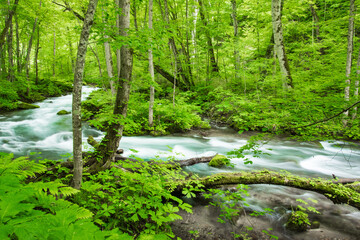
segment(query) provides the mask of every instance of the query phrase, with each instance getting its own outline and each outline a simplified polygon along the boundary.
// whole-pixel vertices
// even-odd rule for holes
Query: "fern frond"
[[[46,171],[46,167],[43,165],[30,160],[26,157],[18,157],[20,158],[13,159],[13,154],[8,154],[10,155],[1,156],[0,159],[0,175],[5,174],[13,174],[17,175],[20,179],[23,179],[29,177],[34,177],[36,173],[40,173]]]

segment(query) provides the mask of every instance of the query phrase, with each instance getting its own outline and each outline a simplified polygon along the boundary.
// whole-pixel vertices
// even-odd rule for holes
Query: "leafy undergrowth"
[[[10,82],[6,80],[0,80],[0,111],[2,110],[7,111],[17,109],[17,102],[22,101],[30,103],[31,102],[41,101],[48,97],[52,97],[59,96],[72,91],[72,85],[71,81],[64,79],[40,79],[37,85],[33,82],[29,82],[25,79],[21,78],[21,76],[18,76],[18,79],[13,82]]]
[[[135,92],[130,97],[127,115],[125,122],[124,135],[139,135],[143,134],[164,135],[176,132],[183,132],[195,128],[209,128],[209,124],[201,120],[201,117],[197,114],[202,110],[197,105],[187,103],[187,98],[180,95],[176,100],[176,105],[174,108],[172,101],[168,99],[156,99],[154,106],[154,127],[150,128],[148,125],[148,113],[149,105],[147,95]],[[83,112],[82,120],[88,120],[90,124],[102,130],[106,130],[106,129],[113,118],[113,104],[114,100],[110,93],[102,90],[99,90],[92,92],[88,99],[82,102]]]
[[[258,95],[254,93],[246,95],[233,92],[220,87],[213,89],[202,89],[203,94],[195,93],[189,93],[195,103],[201,105],[203,110],[210,118],[219,122],[228,124],[241,132],[246,131],[255,131],[279,133],[284,133],[299,137],[303,140],[328,139],[341,138],[358,140],[360,137],[360,121],[358,117],[355,120],[349,119],[346,128],[343,124],[343,114],[333,119],[308,127],[301,127],[309,124],[328,118],[340,112],[345,108],[343,98],[340,94],[321,96],[309,93],[307,94],[299,90],[294,90],[283,95],[276,97],[268,95]],[[345,105],[350,106],[351,102]]]
[[[60,181],[50,182],[39,182],[26,184],[24,180],[35,176],[35,173],[41,173],[46,170],[46,166],[29,161],[25,156],[14,160],[12,155],[5,155],[0,158],[0,239],[16,239],[20,240],[35,239],[131,239],[131,237],[117,230],[107,231],[102,231],[96,226],[92,220],[93,213],[88,210],[70,202],[65,199],[78,193],[78,191],[61,183]]]

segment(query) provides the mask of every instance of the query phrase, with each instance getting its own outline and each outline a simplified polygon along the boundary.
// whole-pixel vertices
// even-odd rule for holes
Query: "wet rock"
[[[23,102],[18,102],[17,105],[18,109],[31,109],[40,108],[40,106],[36,105]]]
[[[231,164],[230,163],[230,161],[226,156],[218,154],[219,155],[217,155],[209,162],[209,166],[214,167],[221,167],[227,165]]]
[[[316,229],[320,228],[320,222],[318,221],[313,221],[311,224],[310,228],[312,229]]]
[[[71,112],[64,110],[59,110],[61,111],[57,112],[57,115],[66,115],[71,113]]]

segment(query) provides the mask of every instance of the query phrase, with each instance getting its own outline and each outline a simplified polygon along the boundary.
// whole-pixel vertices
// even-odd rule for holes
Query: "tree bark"
[[[109,76],[110,89],[113,96],[115,96],[116,92],[115,84],[114,82],[113,65],[110,44],[107,39],[110,38],[106,35],[103,37],[107,40],[104,43],[105,59],[107,68],[108,78]]]
[[[26,76],[29,84],[30,80],[29,72],[30,66],[30,56],[32,47],[33,39],[33,38],[35,31],[38,19],[39,18],[35,18],[35,20],[33,26],[32,33],[31,33],[28,45],[27,53],[25,63]],[[30,92],[30,88],[28,83],[27,89],[27,94],[28,96]],[[41,0],[40,3],[41,5]]]
[[[150,84],[150,92],[149,109],[149,113],[148,117],[149,125],[150,128],[153,127],[153,112],[154,102],[155,90],[153,85],[155,81],[154,72],[153,56],[152,49],[152,45],[151,45],[148,51],[149,55],[149,72],[151,77]],[[149,30],[152,31],[153,27],[153,0],[149,0]],[[150,38],[150,43],[152,42],[152,38]]]
[[[53,77],[55,77],[55,73],[56,57],[56,34],[54,29],[53,34],[53,66],[52,64]]]
[[[319,42],[320,38],[319,37],[320,33],[319,18],[317,14],[316,9],[314,6],[314,4],[310,4],[310,9],[312,14],[312,18],[314,23],[313,30],[313,34],[314,32],[313,36],[316,40],[316,42]]]
[[[279,173],[266,170],[255,172],[220,173],[212,175],[207,177],[195,179],[191,179],[180,182],[176,189],[174,190],[173,194],[180,195],[183,188],[199,183],[203,185],[203,189],[217,188],[223,185],[244,184],[267,184],[287,186],[317,192],[324,195],[336,204],[344,203],[354,207],[360,210],[360,203],[358,199],[360,199],[360,193],[359,193],[351,188],[353,187],[340,184],[336,180],[334,181],[316,178],[306,178],[295,176],[295,175]]]
[[[16,34],[16,58],[17,68],[17,72],[20,73],[21,69],[20,52],[20,45],[19,32],[18,19],[15,14],[15,18]]]
[[[99,74],[100,78],[104,77],[102,75],[101,63],[97,53],[91,46],[90,44],[89,46],[90,50],[92,51],[97,61],[98,66],[99,70]]]
[[[203,3],[203,0],[198,0],[199,6],[199,10],[200,16],[204,26],[205,30],[205,35],[207,40],[209,59],[210,57],[211,72],[219,72],[219,68],[216,61],[214,52],[214,48],[213,46],[211,37],[210,32],[207,26],[207,21],[208,21],[205,16],[205,7]]]
[[[355,7],[355,0],[350,0],[349,20],[348,31],[348,43],[347,50],[346,71],[346,76],[344,94],[345,100],[347,103],[350,99],[350,97],[351,73],[352,60],[353,48],[354,27]],[[346,126],[348,121],[347,118],[349,114],[348,110],[347,112],[344,112],[344,117],[343,122],[344,126]]]
[[[39,80],[39,74],[38,59],[38,55],[40,47],[39,45],[40,43],[40,22],[37,28],[37,41],[35,49],[35,55],[34,59],[35,67],[35,85],[37,85]]]
[[[82,153],[82,142],[81,119],[81,100],[82,82],[84,70],[85,63],[85,59],[90,32],[94,17],[98,0],[90,0],[89,3],[82,30],[80,37],[78,49],[77,54],[76,64],[74,76],[73,93],[72,113],[73,135],[73,152],[74,166],[73,187],[77,189],[81,189],[82,175],[83,166]]]
[[[2,47],[4,45],[5,41],[5,37],[7,34],[7,33],[12,21],[12,18],[16,11],[16,9],[18,5],[19,0],[15,0],[13,7],[10,11],[7,18],[6,19],[5,26],[1,33],[0,34],[0,47]]]
[[[121,67],[121,50],[119,49],[116,50],[117,64],[117,76],[119,79]],[[117,31],[117,35],[120,35],[120,16],[121,15],[117,14],[116,19],[116,25]],[[120,8],[120,0],[115,0],[115,2],[118,8]]]
[[[129,46],[123,45],[121,48],[121,66],[118,81],[118,85],[115,104],[113,114],[114,119],[110,125],[103,140],[102,140],[98,149],[97,156],[102,160],[93,159],[90,171],[97,171],[100,169],[107,169],[115,158],[115,154],[121,140],[125,122],[124,122],[127,114],[127,110],[130,92],[130,86],[132,74],[133,53]],[[127,32],[130,26],[130,0],[119,0],[119,8],[123,11],[119,18],[120,34],[123,37],[129,36]]]
[[[231,0],[232,8],[232,16],[234,32],[234,64],[235,76],[235,80],[237,80],[239,78],[238,73],[239,75],[240,62],[239,53],[237,49],[238,37],[238,30],[237,11],[237,0]]]
[[[294,87],[293,84],[293,80],[290,71],[289,63],[287,57],[285,49],[283,35],[281,18],[282,16],[282,0],[272,0],[272,20],[274,37],[275,47],[280,67],[281,71],[283,75],[283,86],[285,90],[290,89]]]
[[[359,50],[357,62],[356,75],[355,85],[354,94],[354,100],[356,101],[358,100],[359,90],[359,86],[360,70],[360,48]],[[355,119],[357,115],[357,111],[358,107],[356,107],[358,106],[354,107],[354,111],[353,112],[352,117],[353,121]]]
[[[13,82],[15,78],[14,73],[13,54],[13,22],[14,21],[10,20],[8,33],[7,36],[8,54],[8,81]],[[10,8],[10,0],[8,0],[8,4]],[[10,16],[10,11],[9,14]]]

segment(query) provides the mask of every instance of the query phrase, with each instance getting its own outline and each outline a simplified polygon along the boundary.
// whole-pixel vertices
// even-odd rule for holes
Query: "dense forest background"
[[[280,131],[312,138],[315,136],[358,139],[360,131],[355,108],[351,109],[344,121],[344,113],[338,117],[312,127],[300,128],[305,125],[328,118],[340,112],[357,101],[359,67],[357,51],[359,47],[355,2],[335,0],[313,1],[284,1],[279,13],[283,39],[278,41],[278,34],[274,34],[274,18],[270,1],[155,1],[153,12],[153,26],[149,29],[148,18],[148,1],[131,1],[130,26],[127,37],[119,36],[116,19],[118,12],[116,2],[99,1],[89,42],[84,75],[84,81],[88,84],[95,84],[105,89],[115,88],[119,67],[117,63],[118,49],[126,43],[133,51],[133,66],[128,124],[124,134],[142,134],[147,133],[162,134],[204,126],[197,117],[192,117],[194,112],[220,123],[228,124],[239,130]],[[0,74],[1,78],[1,110],[10,110],[17,107],[16,100],[35,101],[71,90],[80,33],[88,1],[2,1],[1,10]],[[107,119],[104,108],[108,107],[109,94],[96,93],[96,99],[91,113],[85,114],[85,119],[94,117],[93,111],[101,109],[100,122]],[[149,129],[148,110],[150,86],[155,87],[154,126]],[[148,50],[152,50],[155,74],[153,79],[149,71]],[[282,55],[276,53],[279,46],[285,53],[286,65],[278,61]],[[178,105],[175,112],[172,104]]]

